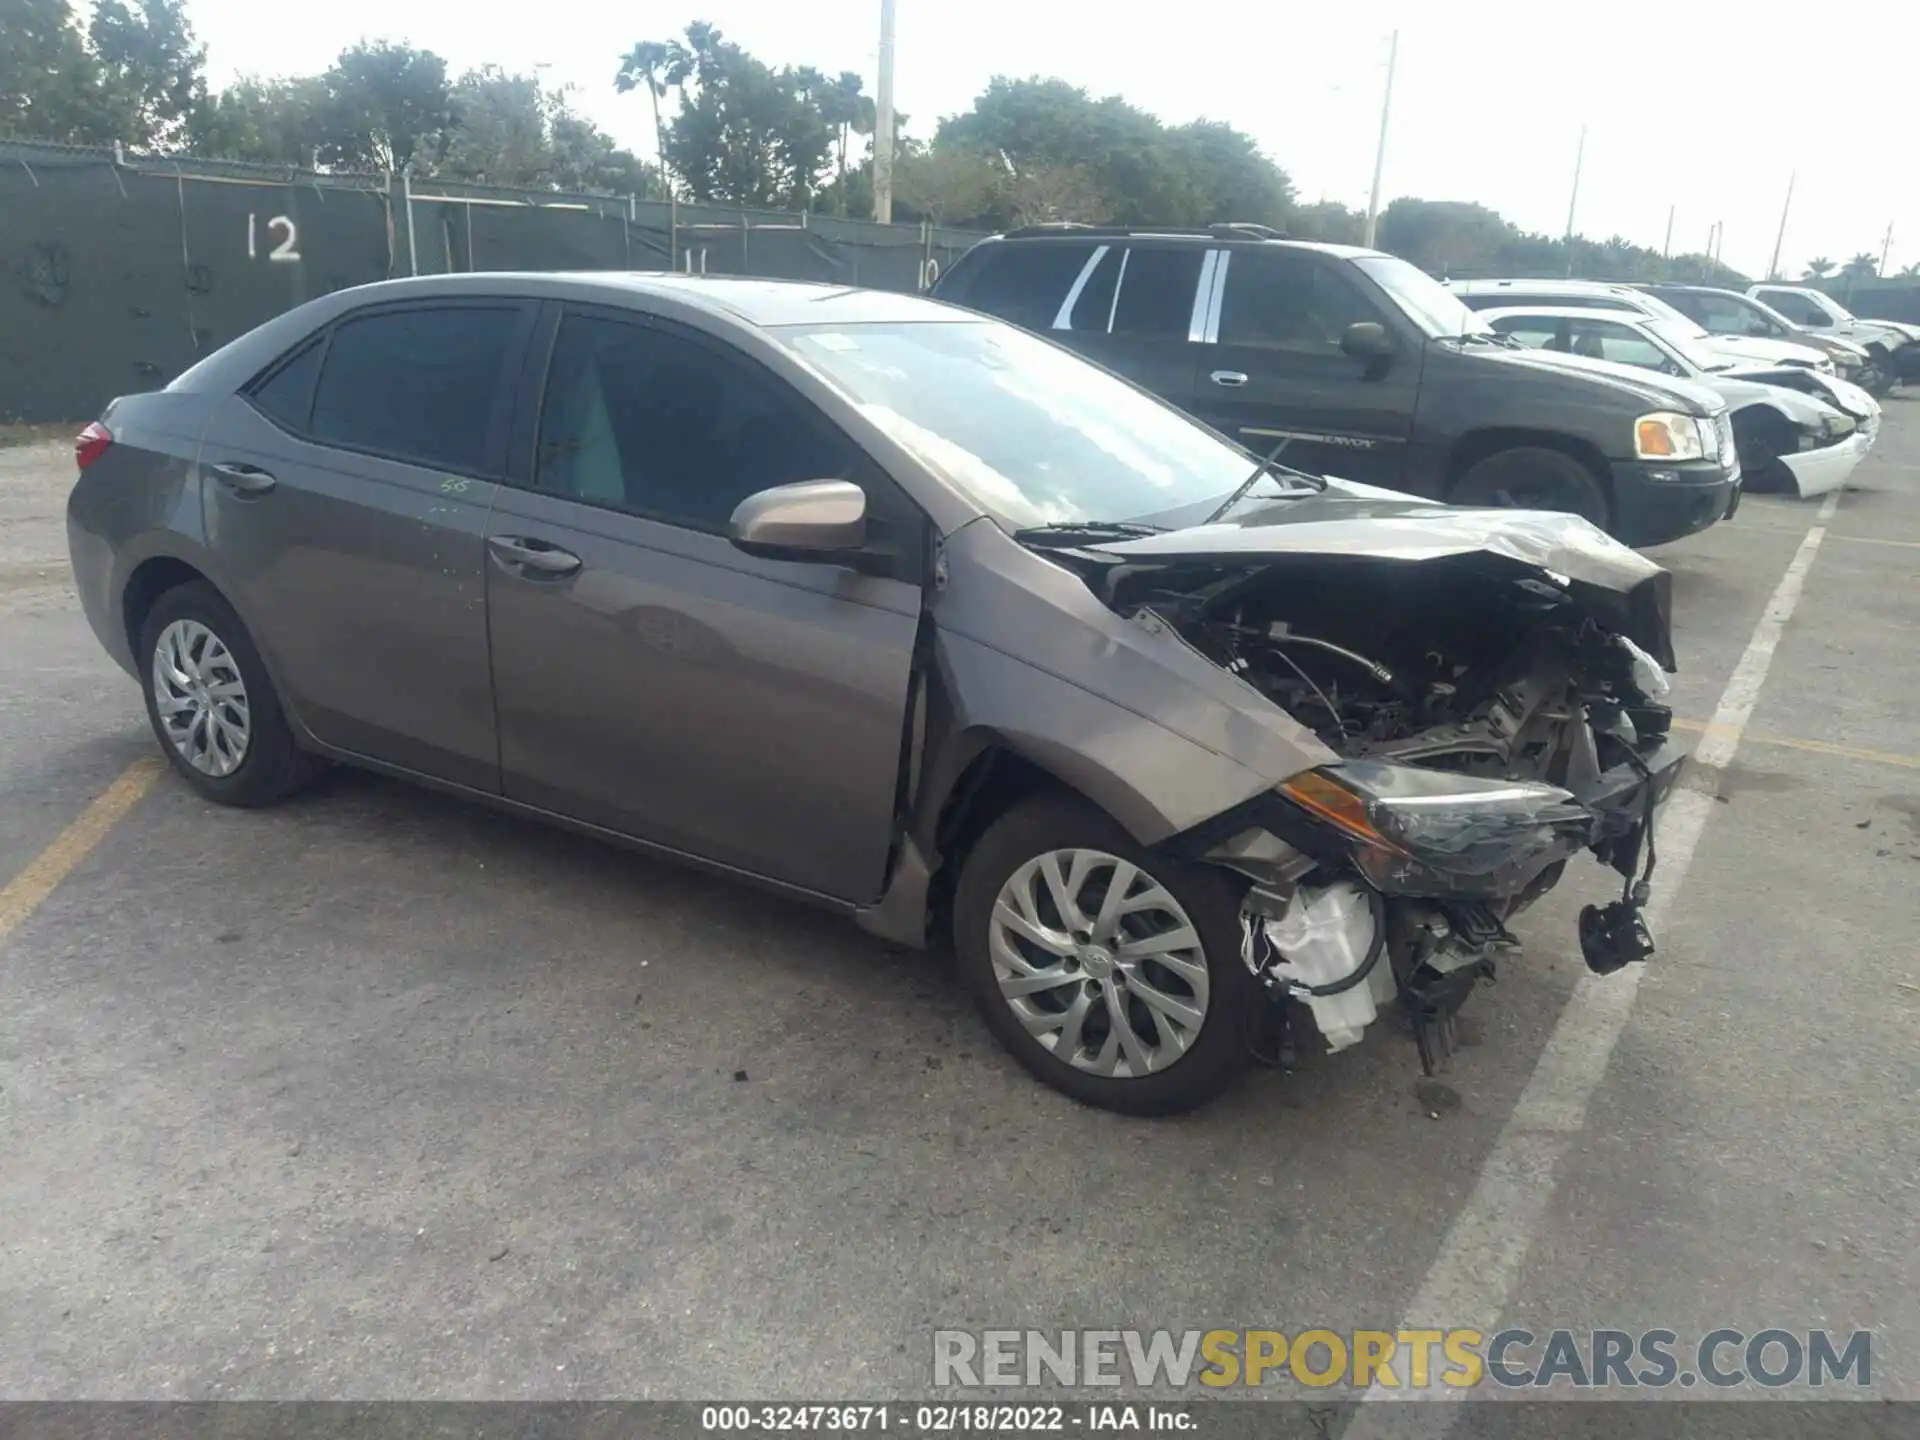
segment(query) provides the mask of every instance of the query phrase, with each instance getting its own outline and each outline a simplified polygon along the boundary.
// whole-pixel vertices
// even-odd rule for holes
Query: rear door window
[[[977,263],[980,267],[959,297],[963,304],[1031,329],[1050,329],[1069,290],[1096,248],[1092,243],[1013,243],[994,244]]]
[[[411,307],[376,312],[346,320],[332,332],[314,399],[309,432],[314,440],[424,466],[475,474],[490,473],[490,440],[498,430],[507,360],[514,349],[523,307],[503,304]]]
[[[1174,248],[1133,247],[1126,252],[1125,267],[1118,275],[1119,292],[1113,307],[1112,334],[1144,338],[1187,339],[1192,324],[1195,299],[1206,250],[1198,246]]]

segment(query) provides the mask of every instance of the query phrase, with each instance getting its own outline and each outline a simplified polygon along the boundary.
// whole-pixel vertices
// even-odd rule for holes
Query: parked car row
[[[1742,475],[1726,397],[1694,379],[1649,368],[1578,363],[1501,335],[1472,306],[1487,300],[1454,292],[1405,260],[1356,247],[1288,241],[1259,227],[1227,224],[1188,232],[1064,225],[1030,227],[979,243],[940,279],[935,296],[1021,324],[1137,382],[1252,450],[1303,470],[1461,504],[1573,512],[1633,546],[1661,544],[1710,526],[1738,506]],[[1747,337],[1725,342],[1747,361],[1833,369],[1824,352]],[[1635,291],[1623,293],[1650,307],[1659,303]]]
[[[1727,399],[1745,488],[1815,496],[1840,487],[1871,446],[1880,424],[1880,406],[1865,390],[1837,377],[1785,363],[1770,367],[1739,364],[1702,344],[1696,327],[1638,313],[1544,306],[1514,306],[1480,312],[1494,330],[1534,348],[1696,380]]]

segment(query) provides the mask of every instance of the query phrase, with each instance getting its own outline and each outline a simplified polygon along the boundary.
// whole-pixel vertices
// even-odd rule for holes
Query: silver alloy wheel
[[[1064,849],[1046,852],[1021,865],[999,890],[989,928],[989,955],[1002,997],[1026,1030],[1058,1058],[1085,1072],[1108,1078],[1138,1078],[1165,1070],[1182,1057],[1202,1029],[1209,1003],[1208,971],[1199,934],[1177,899],[1152,876],[1126,860],[1098,850]]]
[[[217,778],[231,775],[245,759],[250,738],[250,712],[247,692],[237,664],[224,642],[202,622],[182,618],[167,625],[158,638],[153,656],[152,691],[162,730],[181,757],[197,771]]]

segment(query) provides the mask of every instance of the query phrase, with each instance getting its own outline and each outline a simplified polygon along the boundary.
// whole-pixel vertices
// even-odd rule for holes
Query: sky
[[[1808,259],[1881,252],[1891,224],[1890,271],[1920,260],[1920,181],[1912,90],[1920,63],[1920,5],[1904,0],[1831,0],[1812,8],[1701,0],[1348,0],[1336,5],[1246,0],[897,0],[896,101],[911,134],[930,135],[939,117],[963,111],[995,74],[1057,76],[1099,95],[1116,94],[1174,124],[1205,116],[1243,128],[1290,174],[1302,200],[1333,199],[1363,210],[1371,181],[1391,35],[1399,37],[1381,195],[1480,201],[1528,230],[1561,234],[1573,199],[1575,230],[1661,248],[1672,213],[1672,249],[1698,252],[1718,221],[1724,261],[1755,277],[1767,272],[1792,179],[1780,271],[1798,277]],[[702,18],[767,62],[861,71],[876,89],[880,0],[541,0],[533,5],[464,0],[328,0],[289,25],[253,0],[187,0],[216,87],[238,76],[313,73],[360,38],[404,41],[441,53],[455,72],[489,62],[574,87],[574,104],[636,153],[653,154],[652,126],[644,92],[621,96],[611,84],[620,56],[637,41],[667,38]]]

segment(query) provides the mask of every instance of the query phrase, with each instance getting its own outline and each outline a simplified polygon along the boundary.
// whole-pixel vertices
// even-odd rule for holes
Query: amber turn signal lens
[[[1401,847],[1379,832],[1367,815],[1364,803],[1358,796],[1316,771],[1308,771],[1291,778],[1280,787],[1282,793],[1299,805],[1354,837],[1397,853],[1404,853]]]
[[[1671,432],[1665,422],[1652,418],[1646,418],[1638,421],[1637,436],[1639,454],[1646,457],[1672,457],[1677,453]]]

